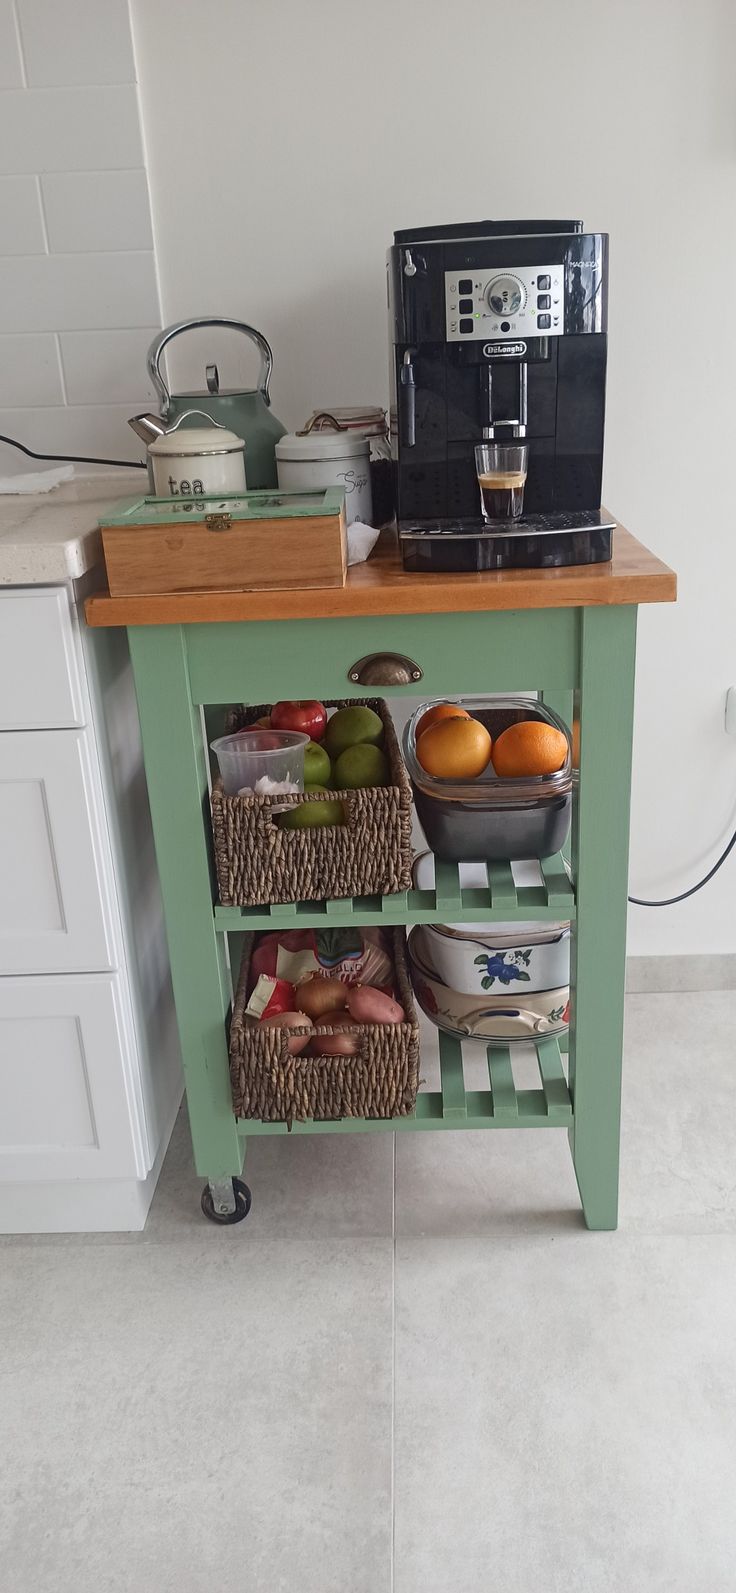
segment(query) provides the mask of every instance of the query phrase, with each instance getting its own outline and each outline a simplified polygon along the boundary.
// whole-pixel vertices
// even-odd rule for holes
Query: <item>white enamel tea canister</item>
[[[202,412],[192,410],[179,417],[165,432],[149,444],[149,453],[153,475],[153,491],[158,496],[193,496],[241,493],[246,489],[244,441]],[[184,427],[181,423],[198,415],[206,424]]]
[[[370,473],[370,440],[366,434],[355,434],[324,412],[314,417],[305,431],[286,435],[278,441],[275,448],[279,487],[284,491],[319,490],[334,486],[344,488],[347,524],[357,519],[372,525],[372,499]],[[331,422],[331,430],[314,430],[316,423]]]

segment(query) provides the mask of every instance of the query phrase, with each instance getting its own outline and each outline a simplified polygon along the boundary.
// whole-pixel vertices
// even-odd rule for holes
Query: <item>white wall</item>
[[[725,689],[736,677],[736,510],[729,465],[736,427],[736,124],[733,112],[736,7],[728,0],[561,0],[467,1],[453,7],[436,0],[282,0],[276,4],[222,0],[214,9],[191,0],[132,0],[165,319],[212,312],[245,317],[266,332],[275,350],[274,408],[287,423],[301,422],[315,403],[380,402],[386,397],[386,321],[383,257],[394,226],[488,216],[574,215],[611,234],[610,362],[605,498],[622,519],[680,572],[680,603],[641,612],[631,880],[638,894],[670,895],[702,873],[736,819],[736,744],[721,731]],[[736,855],[715,882],[688,904],[656,913],[632,908],[629,950],[638,953],[736,950]],[[199,379],[205,358],[201,343],[177,368]]]
[[[268,333],[276,353],[275,409],[291,425],[318,403],[379,402],[387,395],[383,254],[395,225],[496,215],[573,214],[612,234],[606,501],[681,574],[678,607],[641,611],[631,880],[640,893],[671,893],[705,867],[736,816],[736,747],[720,731],[725,687],[736,678],[736,517],[727,464],[736,419],[734,290],[736,246],[733,81],[735,7],[727,0],[516,0],[466,0],[456,8],[431,0],[217,0],[131,0],[165,319],[208,312],[244,316]],[[141,360],[159,316],[125,0],[0,0],[0,428],[38,447],[126,456],[136,445],[125,418],[148,401]],[[736,950],[736,857],[713,884],[686,906],[660,913],[632,912],[631,952]],[[175,373],[200,377],[206,341],[176,356]],[[0,445],[0,473],[26,468],[21,456]]]
[[[0,0],[0,431],[39,451],[141,458],[141,446],[125,425],[128,415],[149,405],[144,356],[160,314],[127,0]],[[0,443],[0,476],[44,468]]]

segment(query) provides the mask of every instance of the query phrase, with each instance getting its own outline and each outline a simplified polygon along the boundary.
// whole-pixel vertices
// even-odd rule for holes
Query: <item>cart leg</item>
[[[580,770],[573,817],[572,853],[577,890],[577,915],[572,944],[572,1000],[570,1046],[570,1084],[574,1113],[570,1142],[586,1224],[590,1229],[613,1229],[617,1226],[621,1079],[626,942],[631,755],[636,623],[636,607],[584,608],[580,617],[579,691],[576,703],[580,724]]]
[[[544,704],[558,714],[566,725],[572,730],[574,702],[574,696],[573,691],[562,690],[543,690],[540,694],[541,699]]]
[[[572,691],[560,690],[545,690],[540,693],[542,702],[562,719],[572,732],[574,715],[574,695]],[[566,861],[570,862],[571,850],[571,843],[569,837],[562,847],[562,854]]]
[[[184,630],[178,626],[136,627],[129,630],[155,844],[162,891],[196,1170],[215,1185],[241,1173],[243,1154],[232,1107],[225,1022],[232,996],[223,936],[214,932],[213,886],[209,862],[207,757],[199,709],[191,701]]]

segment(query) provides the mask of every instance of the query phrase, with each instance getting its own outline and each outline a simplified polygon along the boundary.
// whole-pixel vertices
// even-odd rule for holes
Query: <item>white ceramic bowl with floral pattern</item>
[[[508,1043],[565,1032],[569,1019],[569,985],[532,993],[525,990],[523,996],[460,993],[437,978],[427,960],[423,939],[426,926],[414,928],[408,939],[408,953],[412,983],[418,1002],[427,1016],[441,1029],[458,1036]]]
[[[423,926],[422,945],[426,962],[442,982],[457,991],[477,995],[509,993],[518,996],[570,985],[570,925],[551,925],[547,938],[508,936],[509,924],[499,925],[497,938],[491,925],[480,926],[476,937],[469,927],[461,937],[441,924]]]

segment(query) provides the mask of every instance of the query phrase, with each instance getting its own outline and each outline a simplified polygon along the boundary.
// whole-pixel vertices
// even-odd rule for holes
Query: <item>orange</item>
[[[563,733],[552,726],[538,721],[522,721],[511,726],[497,737],[493,747],[493,764],[496,774],[501,778],[512,778],[547,775],[557,772],[564,763],[568,748],[567,739]]]
[[[446,702],[439,702],[434,705],[423,714],[417,725],[415,733],[415,740],[418,741],[421,735],[435,723],[448,718],[456,718],[467,719],[471,717],[467,711],[458,705]]]
[[[466,716],[441,719],[425,731],[416,747],[416,755],[423,769],[435,778],[464,780],[478,777],[487,767],[491,758],[492,742],[490,734],[478,720]]]

